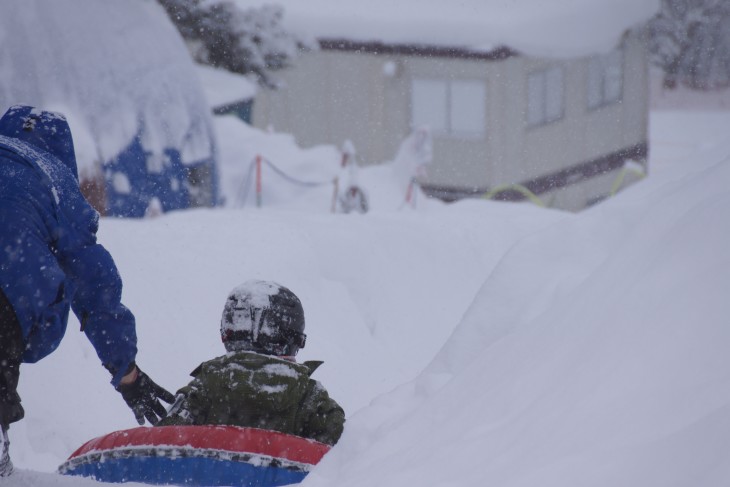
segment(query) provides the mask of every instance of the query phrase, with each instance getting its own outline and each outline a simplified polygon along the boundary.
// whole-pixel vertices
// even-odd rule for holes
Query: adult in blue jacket
[[[150,379],[134,364],[137,351],[134,315],[121,303],[122,282],[112,257],[96,240],[98,214],[86,201],[80,191],[73,143],[69,126],[62,115],[25,106],[13,106],[0,118],[0,424],[2,432],[0,455],[0,476],[12,473],[7,432],[10,424],[21,419],[24,414],[17,391],[20,362],[35,363],[57,348],[65,332],[70,308],[74,312],[103,364],[112,374],[111,382],[134,412],[139,424],[144,424],[145,418],[154,425],[166,412],[159,399],[172,403],[173,396]]]

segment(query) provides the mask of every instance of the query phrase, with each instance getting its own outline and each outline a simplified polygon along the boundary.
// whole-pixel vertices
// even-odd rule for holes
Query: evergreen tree
[[[287,31],[281,25],[283,11],[282,7],[271,5],[244,10],[229,1],[211,2],[203,0],[158,0],[187,42],[194,59],[198,62],[227,70],[239,74],[254,74],[261,84],[269,88],[275,88],[277,84],[269,72],[287,67],[300,50],[311,48],[313,44]]]
[[[662,6],[659,14],[648,23],[649,40],[652,61],[664,70],[664,88],[674,88],[680,83],[694,89],[716,89],[730,86],[730,0],[662,0]]]

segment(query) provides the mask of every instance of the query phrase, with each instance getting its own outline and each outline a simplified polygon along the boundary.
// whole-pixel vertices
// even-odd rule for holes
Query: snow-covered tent
[[[7,0],[0,5],[0,111],[14,104],[26,104],[64,113],[72,127],[82,188],[96,208],[108,215],[140,217],[152,206],[166,211],[194,206],[214,206],[218,200],[214,137],[210,113],[192,61],[182,39],[159,5],[151,0],[130,0],[123,2],[108,0]]]

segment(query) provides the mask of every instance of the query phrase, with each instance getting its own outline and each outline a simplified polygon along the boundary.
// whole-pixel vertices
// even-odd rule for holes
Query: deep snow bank
[[[406,211],[361,215],[334,215],[327,213],[247,208],[242,210],[199,210],[171,213],[160,218],[137,221],[102,219],[100,240],[114,256],[124,281],[123,302],[137,315],[139,346],[138,364],[157,382],[173,390],[189,382],[189,372],[201,362],[224,353],[218,329],[225,298],[233,287],[248,279],[274,279],[292,289],[302,299],[307,323],[308,345],[298,354],[302,360],[319,359],[326,361],[315,375],[351,415],[379,395],[417,376],[448,337],[490,269],[516,240],[566,216],[561,213],[541,210],[534,207],[476,202],[438,208],[430,212]],[[57,351],[39,364],[22,365],[20,390],[27,418],[10,428],[13,458],[19,468],[52,471],[85,441],[108,432],[136,426],[132,413],[108,383],[109,378],[75,320],[71,319],[66,337]]]
[[[730,151],[726,145],[685,160],[681,171],[667,170],[662,177],[651,178],[612,201],[551,226],[519,242],[492,271],[465,316],[437,357],[418,379],[379,399],[351,420],[341,443],[305,482],[307,486],[411,485],[588,486],[727,486],[730,478],[730,356],[728,352],[730,305],[726,295],[730,285]]]
[[[98,482],[88,478],[64,476],[48,473],[29,471],[17,471],[9,477],[1,480],[3,487],[90,487],[117,486],[120,484],[114,484]],[[124,487],[141,487],[146,484],[132,483],[125,483]]]
[[[722,322],[730,315],[722,294],[728,287],[728,148],[723,129],[730,117],[675,114],[652,115],[651,177],[608,202],[578,215],[539,210],[531,206],[473,201],[412,211],[375,211],[366,215],[330,215],[316,202],[303,197],[292,208],[181,212],[143,221],[102,220],[100,240],[112,250],[125,282],[124,300],[138,316],[141,366],[171,390],[187,382],[189,369],[222,350],[216,329],[226,293],[246,277],[275,278],[295,289],[304,302],[310,340],[301,358],[327,361],[316,375],[345,406],[349,416],[344,438],[309,478],[309,485],[352,485],[647,486],[728,485],[730,474],[723,460],[729,456],[727,331]],[[22,366],[21,391],[28,416],[11,428],[13,458],[21,469],[52,470],[89,437],[136,425],[73,319],[60,350],[39,364]],[[25,470],[9,485],[66,486],[91,484]],[[424,373],[392,392],[379,396],[419,374],[431,362]],[[289,153],[277,135],[275,146]]]

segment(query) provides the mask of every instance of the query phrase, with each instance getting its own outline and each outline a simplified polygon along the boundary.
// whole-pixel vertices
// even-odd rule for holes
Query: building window
[[[440,80],[415,79],[412,83],[412,97],[411,101],[412,117],[412,128],[427,126],[434,134],[446,134],[454,136],[479,137],[484,135],[486,128],[486,87],[483,81],[456,80],[452,81]]]
[[[595,109],[618,102],[622,99],[623,87],[623,52],[619,49],[608,54],[599,56],[592,57],[588,63],[587,96],[588,109]]]
[[[536,126],[552,122],[561,119],[564,113],[564,76],[562,67],[556,66],[548,69],[531,73],[528,78],[528,100],[527,121],[529,126]]]

